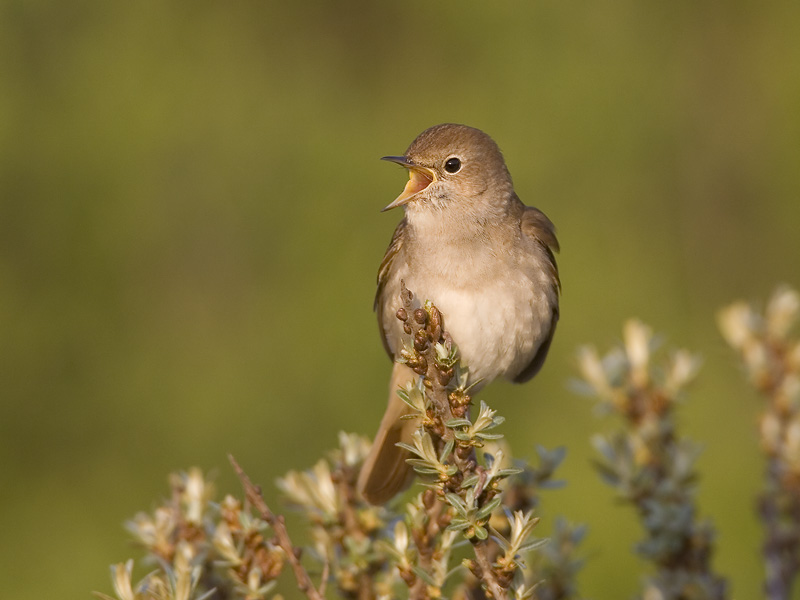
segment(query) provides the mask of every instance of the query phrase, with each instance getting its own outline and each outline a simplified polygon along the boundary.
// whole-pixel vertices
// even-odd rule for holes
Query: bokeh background
[[[590,434],[613,425],[594,416],[588,401],[569,392],[576,346],[589,342],[604,349],[619,339],[623,320],[636,315],[666,334],[666,345],[689,347],[705,356],[703,372],[680,417],[685,433],[703,444],[699,503],[720,531],[716,567],[730,578],[735,598],[760,597],[759,530],[752,511],[761,473],[754,424],[759,406],[715,328],[715,310],[734,299],[765,299],[777,283],[800,284],[800,3],[732,0],[696,2],[395,2],[151,1],[137,2],[5,0],[0,4],[0,576],[4,598],[88,598],[91,590],[110,591],[107,565],[136,555],[121,524],[165,495],[167,473],[195,465],[214,472],[221,492],[240,492],[225,458],[232,451],[279,507],[273,479],[291,468],[306,468],[335,443],[339,429],[372,434],[382,413],[390,364],[382,350],[371,309],[376,269],[400,214],[378,212],[402,189],[404,174],[378,157],[399,153],[427,126],[451,120],[489,131],[504,151],[520,197],[544,210],[559,227],[563,288],[562,320],[545,370],[527,386],[495,383],[484,396],[508,418],[506,436],[519,456],[532,456],[535,443],[569,448],[562,474],[570,484],[545,498],[542,529],[558,513],[590,525],[581,589],[597,599],[630,597],[638,587],[640,562],[629,552],[640,531],[634,517],[599,481],[591,466]]]

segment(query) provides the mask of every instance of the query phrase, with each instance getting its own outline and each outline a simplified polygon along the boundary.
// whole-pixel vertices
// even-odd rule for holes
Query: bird
[[[387,407],[372,445],[359,473],[357,487],[363,498],[373,505],[385,504],[412,483],[413,471],[406,461],[411,454],[397,442],[411,443],[411,436],[419,424],[413,419],[400,419],[411,411],[395,392],[418,376],[407,366],[396,361],[403,346],[403,323],[395,317],[401,305],[401,281],[414,294],[416,303],[431,301],[443,314],[445,327],[458,349],[461,362],[468,367],[472,395],[493,380],[502,377],[517,383],[528,381],[542,368],[559,319],[560,278],[554,254],[560,250],[554,225],[540,209],[524,205],[517,195],[503,155],[494,140],[480,129],[447,122],[424,130],[401,156],[386,156],[381,159],[403,166],[410,176],[401,194],[382,210],[404,208],[404,217],[397,226],[379,268],[374,306],[385,351],[394,362]]]

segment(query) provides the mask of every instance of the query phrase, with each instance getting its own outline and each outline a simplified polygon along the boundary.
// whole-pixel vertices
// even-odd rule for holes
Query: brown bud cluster
[[[427,331],[423,329],[419,329],[414,336],[414,348],[419,352],[423,352],[428,349],[429,343],[429,337]]]
[[[407,366],[413,370],[417,374],[423,376],[427,375],[428,364],[427,360],[424,356],[419,354],[415,354],[406,361]]]
[[[439,340],[442,336],[444,328],[443,322],[443,318],[439,310],[435,306],[431,306],[430,315],[430,321],[429,328],[433,340]]]
[[[402,307],[397,310],[396,314],[396,318],[403,323],[403,330],[406,335],[410,335],[412,332],[411,326],[408,322],[408,314],[405,308]]]
[[[471,404],[471,400],[468,394],[453,391],[448,396],[452,413],[455,418],[463,418],[467,417],[468,409]]]
[[[437,377],[440,385],[445,386],[449,384],[452,379],[454,375],[454,369],[455,368],[451,367],[447,369],[442,368],[437,365]]]

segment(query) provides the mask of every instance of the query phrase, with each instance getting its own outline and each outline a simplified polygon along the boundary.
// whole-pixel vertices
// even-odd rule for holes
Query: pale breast
[[[404,260],[397,261],[385,289],[387,305],[383,312],[383,325],[390,348],[396,352],[402,336],[401,324],[394,316],[400,305],[399,294],[401,278],[414,294],[416,302],[432,301],[444,315],[445,327],[459,348],[463,362],[470,367],[470,381],[481,379],[486,383],[500,376],[512,378],[520,373],[531,361],[550,330],[556,298],[554,291],[544,275],[547,271],[541,263],[545,258],[531,254],[509,260],[500,260],[495,256],[470,256],[466,261],[463,254],[451,249],[438,251],[433,259],[411,266]]]

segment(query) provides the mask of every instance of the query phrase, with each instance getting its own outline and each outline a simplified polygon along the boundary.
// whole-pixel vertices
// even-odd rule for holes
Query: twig
[[[355,475],[348,476],[342,471],[338,471],[332,479],[339,489],[339,495],[343,502],[339,517],[345,530],[345,535],[362,542],[367,536],[359,524],[353,483]],[[368,569],[361,569],[357,577],[357,588],[356,597],[360,600],[375,600],[375,591],[371,575]],[[326,556],[325,566],[329,566],[329,561]],[[323,577],[323,584],[327,577]]]
[[[455,404],[448,388],[454,374],[454,369],[450,368],[446,370],[438,363],[435,345],[441,343],[449,348],[452,343],[444,327],[444,318],[437,308],[431,304],[429,312],[424,309],[413,310],[413,294],[401,279],[401,299],[403,307],[397,316],[403,322],[405,331],[411,335],[414,345],[414,354],[407,363],[418,375],[422,376],[427,395],[432,403],[439,422],[429,430],[445,442],[454,438],[454,430],[443,425],[454,418],[467,416],[470,399],[466,394]],[[455,464],[466,477],[474,472],[477,466],[476,455],[474,447],[457,446],[454,455]],[[441,451],[442,444],[438,446]]]
[[[323,566],[320,585],[319,590],[319,594],[324,597],[327,584],[330,574],[330,561],[327,556],[324,561]]]
[[[763,550],[766,576],[764,585],[766,598],[770,600],[788,600],[800,566],[800,534],[798,527],[800,512],[800,497],[781,481],[780,472],[781,466],[776,458],[772,457],[767,459],[766,482],[765,490],[761,495],[758,505],[759,512],[766,534]]]
[[[767,406],[761,417],[762,421],[769,420],[776,425],[777,434],[782,452],[767,452],[764,490],[759,498],[758,507],[766,536],[763,546],[765,569],[765,592],[767,600],[789,600],[800,566],[800,490],[795,477],[787,476],[793,469],[787,464],[785,448],[789,446],[790,430],[796,411],[783,395],[783,387],[789,372],[785,345],[773,342],[765,344],[773,368],[769,376],[762,377],[758,388],[767,398]]]
[[[796,382],[800,370],[796,358],[800,343],[792,334],[792,329],[797,323],[800,316],[800,292],[781,285],[773,294],[762,313],[744,302],[736,302],[719,312],[719,326],[727,342],[739,353],[750,381],[766,398],[766,406],[760,417],[760,438],[766,461],[763,491],[758,500],[758,509],[766,537],[762,548],[766,569],[765,594],[769,600],[788,600],[792,595],[792,589],[800,572],[800,468],[796,459],[797,453],[795,433],[800,417],[800,410],[796,402]]]
[[[229,459],[243,486],[247,498],[258,511],[263,519],[271,526],[275,533],[279,545],[285,553],[292,567],[300,590],[311,600],[324,600],[323,595],[313,584],[309,575],[300,562],[299,558],[288,534],[283,517],[272,512],[267,505],[258,486],[254,485],[250,479],[231,454],[228,454]]]
[[[407,364],[414,372],[423,377],[428,396],[433,403],[436,413],[444,423],[454,418],[449,398],[447,385],[454,374],[437,368],[435,344],[446,341],[442,316],[436,307],[431,306],[430,316],[423,308],[414,310],[412,305],[413,293],[407,289],[402,280],[400,297],[404,307],[398,313],[398,317],[404,324],[406,331],[411,337],[416,355]],[[439,436],[446,440],[452,439],[453,431],[444,427]]]
[[[445,505],[431,488],[423,493],[422,500],[425,510],[426,519],[419,528],[412,528],[411,533],[417,548],[419,569],[429,572],[432,564],[437,538],[441,535],[443,528],[440,524],[440,518],[445,510]],[[418,576],[410,591],[409,600],[429,600],[430,596],[427,582]]]
[[[454,369],[442,366],[437,357],[435,346],[441,342],[449,349],[451,342],[444,326],[444,320],[438,309],[431,304],[426,311],[422,308],[414,309],[412,303],[414,295],[401,280],[401,299],[403,306],[396,316],[403,322],[405,334],[410,334],[414,347],[412,355],[406,357],[408,366],[423,378],[423,382],[439,422],[429,429],[440,439],[439,446],[440,451],[445,442],[454,438],[454,430],[445,424],[457,417],[461,418],[467,415],[470,398],[466,393],[460,399],[450,393],[448,387],[454,375]],[[494,600],[504,600],[508,598],[507,591],[501,584],[492,563],[490,541],[479,540],[472,543],[480,573],[479,577],[486,585]],[[464,446],[457,443],[452,456],[461,476],[457,483],[476,474],[481,478],[476,489],[476,497],[481,495],[484,475],[483,468],[478,465],[474,446]],[[415,584],[416,594],[421,592],[421,582]]]
[[[623,356],[620,361],[601,360],[593,349],[582,349],[579,360],[584,379],[604,406],[616,412],[623,420],[622,428],[612,436],[595,438],[595,444],[603,458],[595,463],[604,479],[617,490],[621,497],[637,509],[645,532],[645,538],[637,547],[638,554],[655,564],[656,573],[645,580],[644,597],[658,597],[667,600],[680,600],[692,596],[694,590],[703,590],[703,597],[712,600],[724,600],[730,597],[725,579],[713,572],[711,563],[714,533],[713,526],[697,518],[694,464],[695,452],[688,441],[678,435],[675,414],[678,401],[697,371],[697,359],[686,351],[676,351],[665,365],[658,365],[650,353],[654,346],[652,330],[639,321],[627,321],[624,330],[624,347],[611,352],[608,356]]]
[[[492,597],[496,600],[505,600],[508,598],[507,591],[499,583],[490,558],[488,541],[484,540],[473,544],[473,547],[480,572],[480,577],[485,583]]]

